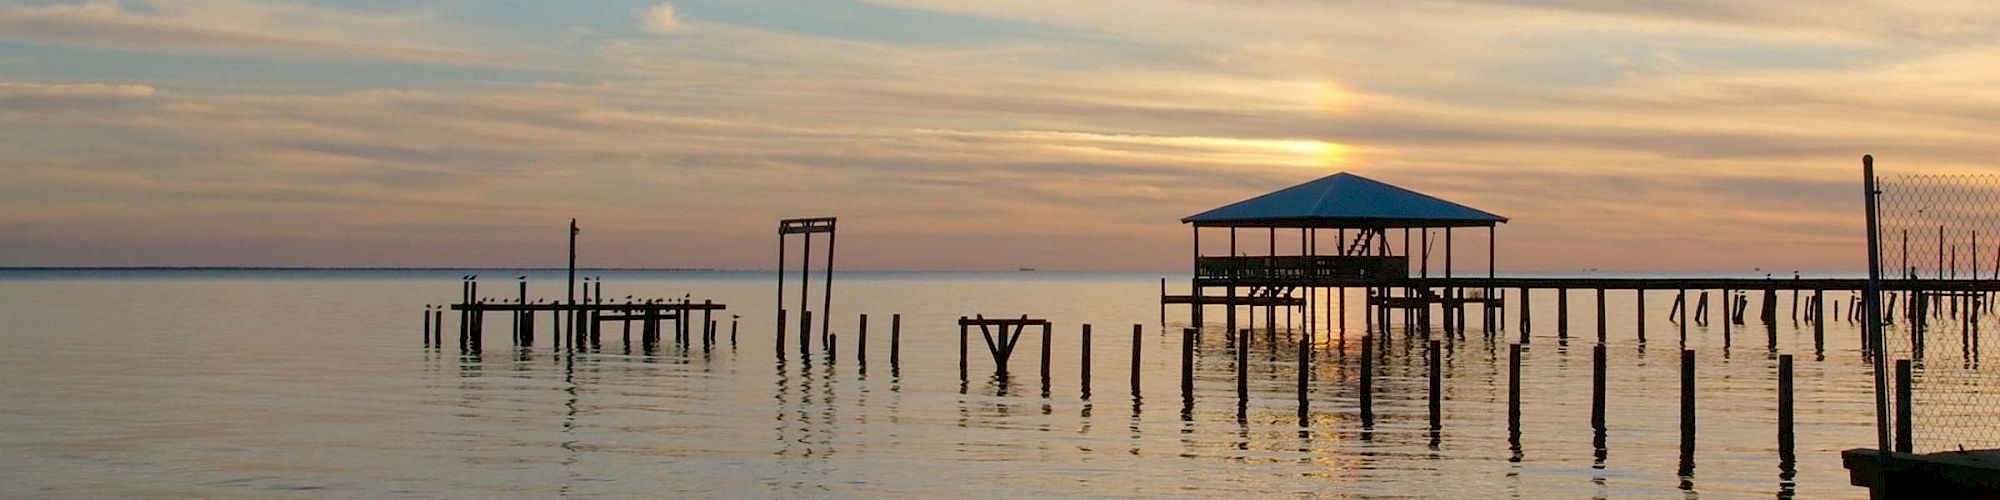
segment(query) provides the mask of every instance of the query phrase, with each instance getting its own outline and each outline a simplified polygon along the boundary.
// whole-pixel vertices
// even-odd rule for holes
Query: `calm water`
[[[1506,433],[1507,346],[1514,328],[1492,342],[1476,332],[1447,346],[1443,429],[1434,443],[1428,429],[1424,354],[1421,344],[1398,337],[1376,366],[1376,426],[1364,432],[1356,414],[1361,313],[1351,311],[1348,339],[1325,338],[1314,348],[1311,425],[1299,427],[1294,394],[1296,343],[1255,341],[1250,366],[1252,399],[1247,419],[1236,419],[1233,352],[1223,342],[1216,308],[1202,349],[1193,412],[1184,419],[1178,384],[1181,307],[1170,310],[1167,336],[1158,323],[1157,274],[843,274],[835,286],[834,327],[842,342],[838,363],[773,360],[772,285],[766,273],[608,272],[606,295],[712,297],[742,316],[736,345],[724,341],[710,352],[668,343],[654,353],[626,347],[609,325],[600,353],[550,353],[546,334],[532,351],[510,347],[505,317],[490,317],[484,353],[425,349],[420,339],[422,305],[457,299],[457,272],[10,272],[0,277],[0,497],[204,496],[455,497],[602,495],[660,497],[1086,496],[1619,497],[1862,497],[1839,464],[1839,449],[1873,446],[1871,377],[1859,354],[1853,324],[1829,324],[1823,355],[1814,351],[1810,326],[1781,318],[1774,351],[1754,317],[1725,348],[1720,321],[1690,330],[1687,347],[1698,350],[1700,431],[1692,476],[1679,475],[1677,328],[1665,320],[1671,294],[1650,295],[1649,344],[1636,342],[1630,291],[1611,293],[1607,435],[1602,451],[1593,444],[1589,395],[1595,316],[1591,295],[1574,292],[1568,345],[1556,340],[1554,295],[1536,295],[1534,339],[1524,359],[1524,420],[1517,462]],[[959,393],[955,318],[976,313],[1046,317],[1057,323],[1050,396],[1041,396],[1038,334],[1024,334],[1004,396],[978,344],[966,393]],[[1776,449],[1775,370],[1777,353],[1797,354],[1797,476],[1787,479]],[[1092,398],[1080,398],[1077,334],[1081,323],[1095,324]],[[1142,323],[1143,387],[1138,399],[1129,389],[1130,327]],[[887,347],[889,314],[903,314],[902,365],[892,372]],[[869,366],[855,363],[856,313],[871,314]],[[481,291],[512,295],[514,271],[491,271]],[[558,296],[557,274],[542,272],[530,293]]]

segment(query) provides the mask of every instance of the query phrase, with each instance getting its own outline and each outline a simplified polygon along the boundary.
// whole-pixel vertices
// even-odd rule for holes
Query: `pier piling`
[[[1081,396],[1084,400],[1090,399],[1091,391],[1091,365],[1092,329],[1090,324],[1083,324],[1081,332],[1080,353],[1080,374]]]
[[[1789,354],[1780,355],[1778,362],[1777,387],[1778,434],[1777,438],[1780,455],[1788,457],[1794,455],[1794,431],[1793,366],[1793,356]]]
[[[1132,330],[1130,381],[1132,395],[1136,401],[1141,392],[1141,325],[1134,324]]]

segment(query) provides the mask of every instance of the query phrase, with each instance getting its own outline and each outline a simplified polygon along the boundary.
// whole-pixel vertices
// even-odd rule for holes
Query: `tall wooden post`
[[[576,286],[576,240],[580,230],[577,225],[576,219],[573,218],[570,222],[568,238],[568,271],[565,304],[569,311],[573,311],[576,304],[575,298]],[[570,312],[566,321],[570,322],[567,332],[573,332],[575,328],[573,312]],[[552,329],[551,336],[559,338],[564,332],[558,332]]]

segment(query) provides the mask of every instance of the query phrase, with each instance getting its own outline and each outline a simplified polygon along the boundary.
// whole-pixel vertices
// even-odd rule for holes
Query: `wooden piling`
[[[807,310],[802,307],[800,317],[801,324],[798,341],[802,360],[809,359],[810,333],[810,329],[813,311]]]
[[[1695,450],[1696,416],[1695,350],[1683,349],[1681,353],[1680,368],[1681,401],[1680,408],[1680,431],[1681,459],[1683,466],[1683,475],[1687,475],[1691,468],[1693,455]]]
[[[1709,292],[1704,290],[1699,293],[1699,303],[1696,309],[1695,321],[1704,325],[1708,323],[1709,316],[1708,314]]]
[[[1359,380],[1359,411],[1363,429],[1372,428],[1374,417],[1372,398],[1373,378],[1373,333],[1363,335],[1361,347],[1361,356]]]
[[[1088,323],[1082,325],[1080,349],[1080,374],[1081,396],[1084,400],[1090,399],[1091,391],[1091,369],[1092,327]]]
[[[1603,287],[1596,289],[1596,324],[1597,341],[1600,345],[1607,340],[1607,323],[1605,303],[1605,297],[1606,291]]]
[[[962,315],[959,319],[959,375],[962,383],[967,380],[967,350],[968,328],[965,322],[966,318]]]
[[[1794,451],[1794,421],[1793,376],[1793,356],[1789,354],[1780,355],[1778,362],[1778,386],[1777,390],[1778,432],[1777,440],[1780,454],[1784,456],[1792,456]]]
[[[857,368],[865,369],[867,362],[867,338],[868,314],[860,314],[858,317],[856,354],[857,356]]]
[[[1310,406],[1308,398],[1309,373],[1311,366],[1311,357],[1310,346],[1312,342],[1310,335],[1301,335],[1298,342],[1296,361],[1297,367],[1297,384],[1298,416],[1302,427],[1307,423]]]
[[[1896,360],[1895,369],[1896,386],[1895,417],[1895,436],[1894,451],[1901,453],[1912,453],[1913,448],[1912,425],[1911,419],[1913,402],[1912,397],[1912,375],[1911,360],[1907,359]]]
[[[778,327],[774,342],[776,354],[776,358],[782,360],[785,356],[785,348],[786,338],[784,325],[787,325],[787,311],[780,307],[777,312],[777,319]],[[626,323],[626,333],[629,338],[629,320]]]
[[[1558,339],[1568,339],[1568,320],[1569,312],[1567,294],[1568,290],[1560,288],[1556,290],[1558,294]]]
[[[830,367],[837,363],[837,335],[830,331],[823,331],[825,337],[824,341],[826,353],[826,364]]]
[[[1132,329],[1130,383],[1132,396],[1137,399],[1141,392],[1141,325],[1135,323]]]
[[[736,315],[732,315],[731,321],[730,338],[730,345],[733,351],[737,343],[738,321],[740,316]],[[595,343],[597,334],[597,327],[593,325],[592,330],[593,343]],[[596,325],[595,317],[596,313],[592,312],[593,319],[592,324]]]
[[[1605,417],[1606,409],[1606,346],[1600,343],[1593,347],[1593,374],[1591,422],[1594,430],[1601,431],[1606,429],[1606,421]]]
[[[1039,373],[1045,387],[1049,384],[1052,335],[1051,329],[1045,326],[1041,331],[1040,358]]]
[[[1814,329],[1814,341],[1816,350],[1823,349],[1824,343],[1825,310],[1824,297],[1824,290],[1815,290],[1812,299],[1813,307],[1810,313],[1812,317]]]
[[[1428,396],[1429,410],[1429,429],[1435,431],[1441,429],[1441,371],[1443,353],[1440,340],[1430,340],[1428,345],[1430,353],[1428,371],[1429,392]]]
[[[1235,347],[1237,356],[1236,365],[1236,384],[1238,400],[1237,411],[1238,418],[1242,418],[1247,410],[1247,399],[1248,395],[1247,386],[1247,367],[1249,360],[1249,334],[1246,330],[1237,333],[1237,340]]]
[[[1636,315],[1635,322],[1637,338],[1638,342],[1642,344],[1646,343],[1646,325],[1647,319],[1646,312],[1645,293],[1645,289],[1635,289],[1635,293]]]
[[[426,304],[423,313],[423,326],[422,335],[424,344],[427,348],[431,345],[432,315],[432,305]]]
[[[1522,348],[1521,344],[1511,344],[1509,349],[1508,382],[1508,404],[1507,409],[1509,436],[1518,436],[1521,420],[1521,360]]]
[[[891,346],[890,359],[892,371],[899,371],[900,359],[900,313],[892,314],[891,337]]]
[[[1519,289],[1520,302],[1519,309],[1520,313],[1519,326],[1519,343],[1524,344],[1529,343],[1531,325],[1530,288],[1523,287]]]
[[[1181,388],[1184,402],[1191,403],[1193,398],[1193,380],[1194,376],[1193,369],[1193,350],[1196,328],[1183,328],[1182,332],[1181,367]]]

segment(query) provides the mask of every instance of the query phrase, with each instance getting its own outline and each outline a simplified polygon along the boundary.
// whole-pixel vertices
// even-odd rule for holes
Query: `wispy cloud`
[[[1992,170],[2000,104],[1995,14],[1977,5],[1855,2],[1790,14],[1798,5],[1465,0],[1390,7],[1331,2],[879,0],[884,6],[1035,25],[1067,36],[1000,38],[960,44],[908,44],[710,21],[692,5],[656,3],[614,13],[615,27],[532,34],[474,25],[437,10],[361,11],[299,5],[194,0],[132,8],[106,2],[0,8],[0,38],[39,44],[310,60],[332,57],[550,65],[549,58],[519,59],[515,47],[545,42],[571,51],[560,65],[588,82],[471,85],[444,80],[399,86],[235,92],[180,82],[19,80],[0,85],[0,168],[21,173],[0,180],[0,228],[29,236],[5,243],[1,264],[86,263],[58,251],[93,242],[139,241],[206,264],[522,264],[547,243],[535,227],[577,215],[602,226],[604,264],[760,267],[774,260],[764,239],[771,219],[836,211],[854,232],[856,267],[1184,267],[1186,214],[1339,170],[1352,170],[1514,217],[1502,234],[1503,265],[1516,270],[1558,267],[1847,267],[1858,260],[1851,183],[1857,156],[1870,151],[1897,169]],[[426,253],[399,257],[376,245],[422,245]],[[324,234],[350,235],[355,244],[314,245]],[[1062,251],[990,252],[994,246]]]

